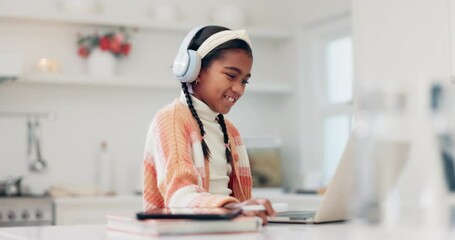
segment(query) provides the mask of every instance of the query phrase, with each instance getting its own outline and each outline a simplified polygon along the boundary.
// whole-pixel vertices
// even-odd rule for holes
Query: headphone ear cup
[[[199,55],[196,51],[192,50],[188,50],[188,58],[189,56],[188,63],[188,67],[187,71],[181,76],[177,78],[183,83],[190,83],[197,79],[201,66],[201,60]]]
[[[173,72],[177,79],[179,79],[185,75],[187,71],[189,62],[189,57],[187,52],[185,52],[181,54],[178,54],[174,60],[172,68]]]

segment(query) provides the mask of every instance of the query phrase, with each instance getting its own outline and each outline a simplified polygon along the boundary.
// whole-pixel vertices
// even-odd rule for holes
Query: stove
[[[27,226],[31,226],[54,225],[54,207],[52,198],[48,196],[17,196],[13,197],[0,197],[0,227]]]

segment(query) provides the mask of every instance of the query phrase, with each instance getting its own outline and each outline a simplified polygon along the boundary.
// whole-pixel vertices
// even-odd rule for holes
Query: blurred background
[[[321,193],[329,182],[354,128],[361,142],[357,155],[363,159],[356,168],[359,197],[366,204],[384,197],[378,192],[396,184],[409,162],[416,162],[417,169],[423,169],[421,163],[438,162],[425,169],[434,169],[435,176],[410,169],[409,182],[424,174],[443,192],[447,191],[446,181],[452,175],[450,156],[441,161],[441,151],[453,152],[450,135],[454,116],[451,103],[454,48],[452,42],[454,8],[451,0],[414,4],[409,1],[305,0],[274,1],[270,0],[230,1],[82,0],[0,0],[0,181],[5,187],[4,195],[42,196],[50,195],[57,207],[80,205],[64,197],[123,196],[125,201],[135,202],[130,209],[137,209],[142,185],[142,161],[147,129],[156,111],[180,95],[179,83],[173,77],[170,67],[181,42],[189,30],[200,25],[215,24],[248,30],[253,43],[254,62],[251,80],[243,97],[227,116],[238,128],[245,139],[252,162],[255,189],[273,190],[280,193]],[[111,199],[95,202],[100,205],[121,204]],[[405,188],[411,183],[401,180]],[[76,221],[88,221],[87,217]]]
[[[96,183],[98,155],[103,141],[116,164],[115,190],[119,193],[132,193],[140,189],[142,158],[147,128],[156,111],[180,95],[180,86],[173,76],[170,68],[181,41],[190,29],[202,24],[219,24],[234,28],[245,28],[251,34],[254,50],[254,64],[251,82],[248,86],[247,93],[228,116],[237,126],[245,138],[265,138],[265,144],[279,146],[285,179],[281,186],[289,191],[302,188],[305,175],[299,168],[308,169],[309,178],[317,177],[311,188],[322,186],[327,181],[339,155],[349,134],[352,99],[352,54],[349,7],[349,1],[324,1],[317,3],[295,1],[288,4],[278,4],[273,1],[257,2],[169,1],[107,1],[85,0],[79,1],[41,0],[37,1],[1,1],[0,52],[4,62],[18,61],[18,80],[1,84],[0,111],[17,115],[1,114],[1,158],[0,179],[24,175],[23,184],[30,186],[30,191],[39,193],[54,185],[74,185],[85,187]],[[121,33],[130,45],[128,56],[115,56],[115,70],[104,74],[107,62],[90,68],[92,53],[87,58],[80,54],[78,41],[81,37],[120,33],[120,26],[126,31]],[[322,36],[319,54],[334,55],[325,61],[333,76],[320,84],[301,83],[303,61],[298,61],[308,44],[317,45],[316,40]],[[41,155],[47,162],[47,169],[42,172],[29,172],[27,150],[27,119],[37,116],[40,125]],[[337,114],[328,106],[315,109],[316,98],[322,106],[327,102],[342,111]],[[313,43],[302,37],[309,33],[314,37]],[[343,82],[335,82],[334,77],[340,74]],[[330,138],[322,133],[338,131]],[[343,91],[335,91],[340,85]],[[282,17],[285,11],[289,17]],[[344,140],[339,142],[333,136]]]

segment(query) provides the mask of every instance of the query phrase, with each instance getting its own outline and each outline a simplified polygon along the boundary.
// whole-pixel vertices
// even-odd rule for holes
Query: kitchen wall
[[[41,120],[43,156],[47,160],[49,167],[45,173],[31,173],[27,171],[26,150],[26,121],[22,118],[0,118],[0,179],[21,175],[25,176],[24,183],[30,185],[34,192],[40,192],[53,185],[89,186],[95,183],[97,155],[101,141],[107,141],[109,150],[116,164],[116,188],[119,193],[130,193],[140,188],[142,153],[148,124],[157,110],[179,95],[179,89],[168,89],[105,87],[50,84],[28,84],[18,82],[0,85],[0,111],[54,112],[57,117],[53,120]],[[143,12],[144,8],[172,2],[180,12],[180,17],[198,22],[206,22],[211,11],[224,4],[237,4],[248,12],[247,25],[284,28],[293,33],[291,39],[278,42],[253,38],[255,59],[251,82],[283,81],[290,84],[293,89],[291,94],[273,94],[254,92],[247,92],[234,109],[229,113],[228,118],[236,124],[243,136],[280,136],[283,141],[283,156],[285,176],[284,188],[291,189],[299,186],[300,140],[296,130],[302,123],[302,118],[296,117],[295,110],[299,103],[300,72],[298,36],[301,29],[305,25],[349,11],[349,1],[326,0],[322,1],[288,1],[284,4],[272,0],[262,1],[148,1],[144,0],[126,1],[104,0],[105,11],[118,12],[118,16],[124,18]],[[57,23],[53,24],[30,21],[2,20],[0,24],[0,52],[14,52],[23,54],[26,74],[35,71],[34,64],[43,55],[59,59],[62,65],[61,71],[67,73],[84,72],[85,62],[76,55],[75,42],[75,32],[88,31],[97,28]],[[133,48],[131,54],[119,64],[118,75],[146,76],[151,81],[163,82],[174,81],[169,67],[183,37],[182,33],[155,32],[139,30],[132,36]],[[55,1],[48,0],[34,1],[3,0],[1,7],[10,11],[19,8],[44,11],[55,7]]]
[[[380,206],[372,211],[380,215],[378,220],[391,225],[408,223],[424,225],[443,223],[446,218],[447,208],[452,205],[446,202],[454,193],[449,191],[451,182],[449,177],[453,170],[447,162],[453,161],[453,143],[445,144],[453,139],[454,131],[454,102],[453,41],[455,8],[454,1],[450,0],[418,1],[370,0],[352,0],[353,4],[355,78],[363,84],[358,86],[358,93],[363,93],[360,108],[369,119],[362,122],[373,130],[365,135],[376,140],[390,140],[409,144],[409,152],[402,169],[385,158],[366,158],[357,166],[364,172],[368,172],[374,179],[358,173],[359,179],[357,199],[359,208],[368,210],[369,206]],[[381,106],[367,101],[372,99],[372,92],[380,96],[387,106]],[[389,192],[382,193],[374,189],[388,181],[393,185]],[[436,82],[442,85],[442,97],[436,97],[431,85]],[[358,156],[365,156],[372,143],[363,143],[359,149]],[[396,95],[401,95],[403,105],[401,109],[392,107],[397,104]],[[394,171],[399,174],[399,179],[390,181]],[[434,102],[439,102],[436,112]],[[381,199],[386,199],[382,204]]]

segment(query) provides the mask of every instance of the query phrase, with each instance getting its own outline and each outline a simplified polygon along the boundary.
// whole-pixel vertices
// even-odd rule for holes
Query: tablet
[[[241,209],[212,208],[190,208],[184,207],[182,208],[161,208],[155,209],[145,212],[140,212],[136,214],[137,220],[154,219],[185,219],[208,220],[226,220],[234,218],[240,215],[242,211]]]

